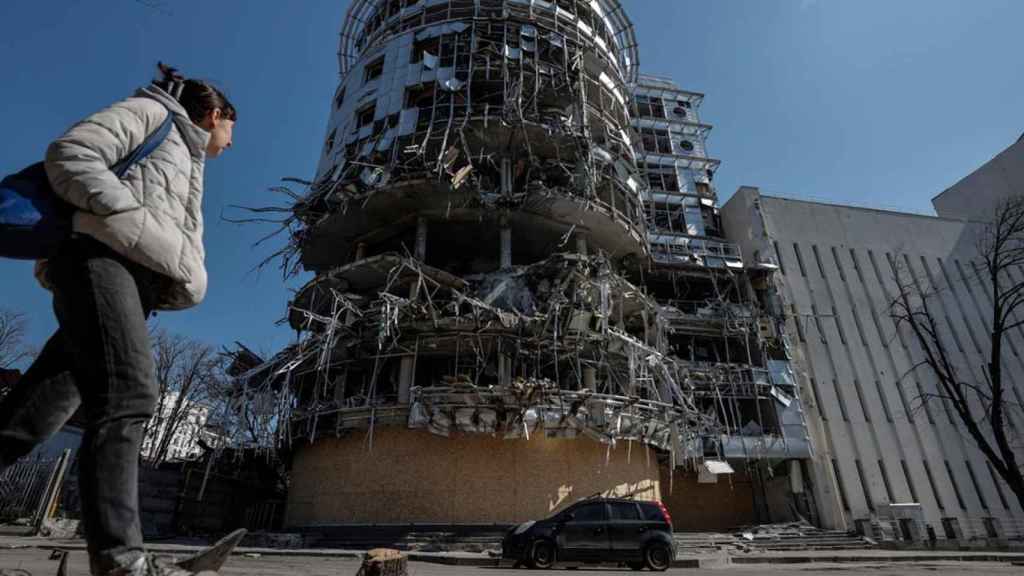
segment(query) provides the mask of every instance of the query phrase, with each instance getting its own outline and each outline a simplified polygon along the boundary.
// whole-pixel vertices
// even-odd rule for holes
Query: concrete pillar
[[[831,462],[831,454],[824,450],[815,455],[809,463],[808,470],[811,476],[811,485],[813,489],[819,520],[824,528],[836,530],[849,530],[852,526],[843,509],[838,486]],[[818,447],[824,444],[813,444]]]
[[[582,234],[575,234],[576,252],[584,257],[588,254],[588,249],[586,236]]]
[[[401,358],[399,377],[398,404],[409,404],[411,397],[411,389],[414,373],[413,369],[415,358],[411,356],[405,356]]]
[[[344,371],[334,379],[334,399],[337,404],[340,405],[345,401],[345,391],[347,380],[347,371]]]
[[[789,469],[790,489],[793,494],[804,494],[804,483],[801,465],[799,460],[794,459],[789,461]]]
[[[417,218],[417,227],[416,232],[414,256],[417,260],[424,261],[426,257],[427,241],[428,223],[426,218],[422,216]]]
[[[512,172],[512,164],[510,158],[502,158],[500,166],[501,176],[500,184],[503,195],[508,196],[512,194],[513,181]]]
[[[424,262],[426,256],[426,252],[428,225],[426,217],[421,216],[417,218],[417,225],[413,258],[420,262]],[[410,286],[409,299],[414,301],[418,296],[419,286],[419,282],[414,281]]]
[[[506,223],[500,230],[500,269],[507,269],[512,267],[512,247],[511,230]]]
[[[498,384],[501,386],[507,386],[511,384],[511,371],[511,359],[506,354],[500,353],[498,355]]]
[[[414,370],[415,356],[403,356],[400,362],[398,398],[399,404],[408,404],[411,398],[411,388],[414,378]],[[421,216],[417,218],[417,223],[414,252],[414,257],[422,263],[426,258],[428,223],[425,217]],[[414,281],[410,288],[409,298],[412,300],[418,298],[419,283]]]
[[[585,389],[593,392],[597,392],[596,383],[596,369],[592,367],[583,367],[583,384]]]

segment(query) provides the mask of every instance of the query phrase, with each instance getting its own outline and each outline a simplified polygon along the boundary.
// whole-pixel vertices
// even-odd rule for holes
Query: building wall
[[[512,523],[543,517],[580,499],[598,493],[648,500],[661,499],[659,469],[654,455],[637,442],[630,448],[624,442],[609,451],[607,446],[588,439],[549,439],[537,434],[529,440],[509,440],[469,434],[453,434],[451,438],[397,428],[374,429],[371,452],[364,432],[341,438],[323,439],[299,449],[294,458],[285,525],[304,526],[320,524],[424,522],[455,523]]]
[[[728,531],[738,527],[756,523],[756,513],[754,507],[754,484],[748,475],[738,471],[734,474],[720,476],[715,483],[699,483],[696,473],[676,469],[674,478],[670,479],[667,468],[663,468],[661,476],[662,499],[671,514],[675,531],[704,531],[715,530]]]
[[[926,520],[942,538],[941,518],[957,518],[966,535],[980,532],[981,517],[995,517],[1009,521],[1021,518],[1022,510],[1007,487],[995,479],[982,456],[965,433],[957,430],[956,416],[936,399],[922,405],[921,395],[935,391],[935,384],[925,369],[912,370],[920,352],[908,333],[897,330],[886,308],[896,294],[893,266],[903,274],[911,269],[923,287],[941,290],[941,305],[934,311],[950,350],[963,373],[979,378],[988,353],[984,317],[985,295],[976,281],[965,283],[979,224],[964,221],[783,199],[760,195],[756,188],[741,188],[722,210],[729,239],[739,242],[748,264],[773,261],[782,267],[776,277],[782,304],[792,316],[787,328],[809,418],[817,429],[814,485],[831,484],[831,490],[817,493],[820,508],[841,510],[828,521],[835,527],[852,527],[852,521],[883,513],[887,503],[921,502]],[[1014,394],[1020,399],[1024,361],[1016,352],[1024,350],[1024,331],[1010,335],[1014,353],[1007,355],[1007,371],[1014,379]]]
[[[1024,135],[1013,144],[982,166],[934,198],[932,202],[937,214],[941,217],[987,220],[999,202],[1012,195],[1024,195]]]

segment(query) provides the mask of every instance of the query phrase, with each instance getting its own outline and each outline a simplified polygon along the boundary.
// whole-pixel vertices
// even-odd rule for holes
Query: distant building
[[[191,402],[181,409],[183,413],[177,416],[177,425],[170,429],[174,407],[178,397],[178,392],[169,392],[160,413],[153,416],[148,434],[143,440],[142,455],[144,459],[151,459],[156,457],[161,445],[170,433],[164,461],[187,460],[200,456],[203,452],[200,443],[201,438],[210,446],[217,441],[217,435],[212,427],[207,425],[211,410],[209,406],[199,402]]]

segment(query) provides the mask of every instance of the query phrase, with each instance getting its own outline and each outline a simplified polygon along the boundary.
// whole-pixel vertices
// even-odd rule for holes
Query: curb
[[[871,556],[786,556],[764,557],[734,557],[730,559],[730,564],[796,564],[819,563],[859,563],[863,564],[876,563],[919,562],[1004,562],[1021,561],[1022,557],[1018,555],[984,554],[971,555],[949,554],[927,555]]]

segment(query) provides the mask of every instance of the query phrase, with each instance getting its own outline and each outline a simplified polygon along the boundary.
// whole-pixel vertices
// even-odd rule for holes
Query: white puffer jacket
[[[135,95],[85,119],[49,146],[45,164],[49,179],[58,196],[78,208],[73,218],[73,231],[93,237],[127,258],[159,273],[170,279],[157,295],[158,309],[184,309],[198,304],[205,297],[207,278],[204,262],[202,206],[205,153],[210,134],[193,123],[180,103],[160,88],[150,86],[137,91]],[[162,144],[143,160],[132,166],[123,179],[118,179],[110,168],[136,148],[163,123],[168,113],[174,113],[174,126]]]

